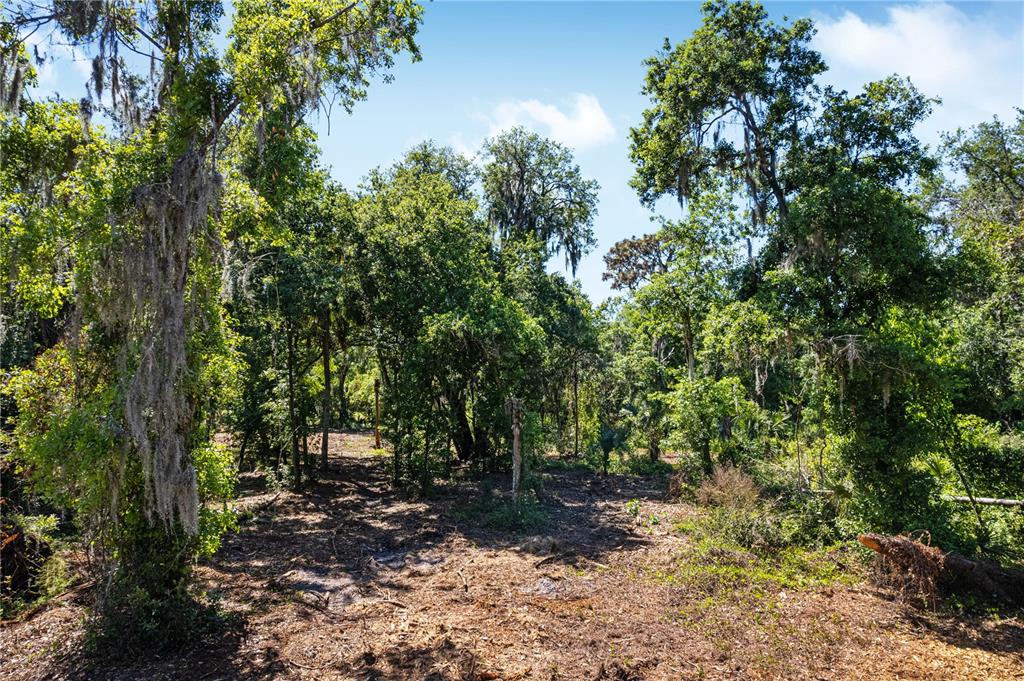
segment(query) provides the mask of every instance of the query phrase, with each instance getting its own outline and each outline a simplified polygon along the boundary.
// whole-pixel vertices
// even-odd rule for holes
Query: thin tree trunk
[[[574,458],[578,458],[579,454],[579,446],[580,442],[579,431],[579,367],[578,361],[574,363],[573,390],[574,418]]]
[[[246,449],[250,436],[250,431],[246,430],[243,434],[243,436],[239,451],[237,467],[239,471],[243,471],[244,458]]]
[[[379,396],[380,388],[380,379],[375,379],[374,384],[375,412],[374,432],[375,440],[375,448],[380,449],[382,446],[380,428],[380,400]]]
[[[313,473],[313,463],[310,454],[308,443],[308,427],[309,425],[304,418],[302,421],[302,426],[301,447],[303,467],[306,473],[306,478],[311,480],[314,476]]]
[[[687,369],[687,375],[689,380],[694,380],[695,376],[695,350],[694,346],[695,342],[690,316],[687,311],[684,321],[684,344],[686,353]]]
[[[349,427],[349,413],[346,384],[347,380],[347,374],[349,370],[349,362],[345,359],[343,354],[343,358],[338,368],[337,375],[337,395],[336,400],[338,404],[338,425],[343,428]]]
[[[519,502],[522,471],[521,438],[522,414],[522,407],[521,400],[514,398],[509,398],[509,410],[512,423],[513,437],[513,442],[512,453],[513,457],[512,484],[513,500],[517,506]]]
[[[294,486],[299,488],[301,479],[301,467],[298,432],[298,427],[296,415],[294,392],[295,366],[295,340],[290,322],[287,327],[287,343],[288,347],[287,360],[288,402],[291,455],[291,464]]]
[[[324,379],[324,387],[322,399],[321,423],[320,471],[326,471],[328,467],[329,430],[331,414],[331,344],[330,321],[330,310],[326,309],[321,320],[322,352],[322,363]]]

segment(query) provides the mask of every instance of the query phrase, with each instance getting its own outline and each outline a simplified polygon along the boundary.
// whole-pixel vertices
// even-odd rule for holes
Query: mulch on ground
[[[545,479],[543,501],[548,519],[541,532],[520,536],[487,528],[466,508],[478,488],[467,483],[441,485],[426,499],[409,499],[391,491],[384,464],[366,434],[340,433],[331,437],[331,472],[302,494],[265,490],[258,475],[244,475],[239,506],[246,518],[239,532],[227,538],[214,560],[198,568],[200,583],[227,621],[221,633],[175,654],[121,662],[90,658],[82,653],[85,592],[63,599],[22,621],[5,623],[0,631],[1,678],[10,679],[567,679],[1024,679],[1024,624],[1021,619],[954,619],[912,610],[866,584],[743,592],[712,584],[677,583],[657,577],[670,571],[686,553],[687,538],[672,531],[673,524],[694,509],[665,501],[663,484],[656,479],[553,472]],[[657,526],[636,523],[637,516],[661,518]]]

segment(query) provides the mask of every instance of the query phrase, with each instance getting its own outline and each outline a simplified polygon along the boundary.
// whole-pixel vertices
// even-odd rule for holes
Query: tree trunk
[[[707,475],[711,475],[714,471],[714,464],[711,457],[709,442],[704,442],[701,447],[701,454],[704,471]]]
[[[695,339],[693,329],[693,324],[688,308],[683,315],[683,342],[686,355],[687,369],[687,376],[690,381],[695,380]]]
[[[471,425],[467,416],[464,403],[460,398],[448,397],[455,420],[455,434],[453,440],[458,459],[462,462],[467,462],[474,457],[475,444]]]
[[[473,430],[473,457],[480,460],[487,462],[487,470],[493,470],[494,466],[494,460],[491,456],[490,442],[485,429],[481,424],[475,424]]]
[[[301,476],[301,464],[294,392],[295,368],[295,339],[290,322],[287,327],[287,344],[288,348],[287,361],[288,404],[291,452],[291,464],[293,479],[293,484],[296,488],[300,486]]]
[[[346,384],[349,367],[349,362],[344,357],[338,368],[337,393],[336,401],[338,405],[338,426],[345,428],[349,426],[349,413]]]
[[[655,438],[651,438],[649,442],[648,452],[650,460],[653,462],[659,461],[661,453],[660,446],[660,442]]]
[[[860,543],[878,553],[916,577],[923,575],[935,577],[953,587],[962,587],[988,597],[993,597],[1010,604],[1024,606],[1024,572],[1003,568],[997,564],[972,560],[952,552],[944,552],[936,547],[928,546],[904,536],[887,536],[869,533],[858,536]]]
[[[578,458],[579,454],[579,446],[580,442],[579,431],[579,367],[578,361],[574,363],[573,388],[574,422],[574,458]]]
[[[331,413],[331,348],[330,315],[329,309],[325,309],[321,321],[322,355],[322,364],[324,380],[324,388],[322,398],[321,421],[320,466],[320,471],[326,471],[328,467],[329,432]]]
[[[244,460],[246,449],[250,436],[250,431],[246,430],[243,434],[242,440],[239,451],[237,466],[238,471],[243,471]]]
[[[380,379],[374,379],[375,414],[374,431],[376,449],[381,449],[382,445],[380,427],[380,399],[379,395],[380,391]]]
[[[513,458],[512,479],[512,488],[514,503],[518,506],[520,495],[520,491],[522,472],[522,464],[521,447],[522,407],[521,400],[514,398],[509,398],[509,410],[511,418],[513,435],[512,458]]]

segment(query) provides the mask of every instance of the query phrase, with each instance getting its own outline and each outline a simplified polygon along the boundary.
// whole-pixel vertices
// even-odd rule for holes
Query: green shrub
[[[274,466],[258,466],[257,470],[263,474],[264,482],[268,490],[275,492],[293,488],[294,481],[292,471],[290,465],[284,462]]]
[[[0,615],[5,618],[12,617],[26,608],[43,603],[64,591],[70,582],[66,563],[61,554],[57,538],[58,520],[55,515],[30,515],[12,514],[3,520],[0,532],[0,568],[2,575],[0,586]]]
[[[111,376],[90,375],[90,380],[79,380],[80,372],[107,359],[89,353],[103,353],[102,339],[92,339],[76,349],[59,344],[38,356],[32,369],[22,370],[6,388],[19,404],[10,449],[32,492],[52,503],[70,510],[84,536],[88,536],[92,553],[90,566],[100,587],[92,627],[95,641],[108,641],[119,649],[152,645],[176,645],[188,640],[195,610],[202,609],[190,589],[192,567],[196,560],[216,552],[223,534],[236,526],[235,514],[227,503],[234,491],[235,476],[234,457],[226,447],[209,442],[201,430],[192,433],[190,457],[196,472],[199,504],[197,531],[192,535],[176,524],[169,526],[149,515],[153,490],[146,485],[140,456],[129,449],[121,419],[122,390]],[[57,589],[66,578],[60,565],[40,566],[44,589]],[[36,520],[35,531],[50,532],[55,526],[55,520]]]
[[[507,495],[496,493],[498,490],[488,490],[473,504],[459,511],[458,515],[467,520],[475,520],[485,527],[493,529],[514,532],[533,531],[545,525],[547,517],[534,489],[524,489],[517,504]]]

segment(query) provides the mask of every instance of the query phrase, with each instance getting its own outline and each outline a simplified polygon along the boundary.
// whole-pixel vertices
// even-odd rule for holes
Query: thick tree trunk
[[[649,442],[648,452],[650,460],[653,462],[659,461],[661,453],[660,446],[660,442],[655,438],[651,438]]]
[[[491,455],[490,441],[483,426],[476,424],[473,429],[473,457],[486,462],[488,470],[493,470],[494,459]]]
[[[322,397],[321,422],[320,470],[325,472],[328,467],[329,432],[331,413],[331,344],[330,321],[330,312],[328,308],[323,313],[321,320],[322,364],[324,379],[324,388]]]
[[[914,575],[931,574],[954,588],[965,588],[1010,604],[1024,606],[1024,572],[1003,568],[997,564],[971,560],[959,554],[943,551],[902,536],[887,536],[869,533],[858,536],[860,543],[878,553]]]
[[[449,397],[449,402],[451,406],[455,420],[455,433],[453,440],[458,459],[462,462],[466,462],[474,458],[475,444],[471,425],[467,416],[465,406],[460,398]]]

